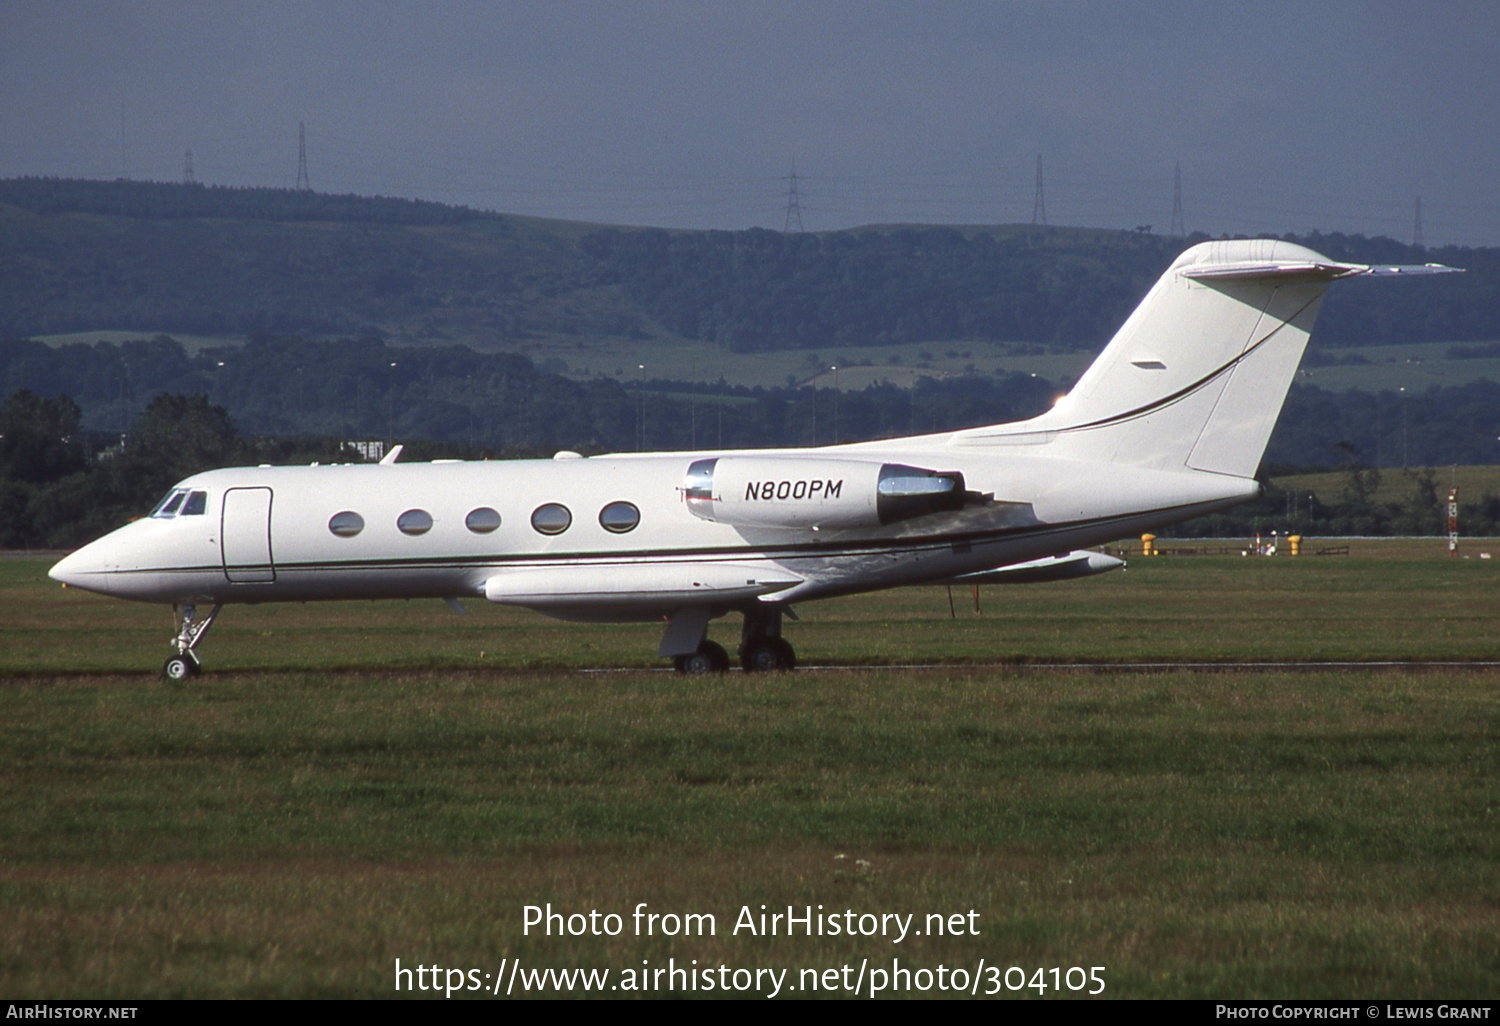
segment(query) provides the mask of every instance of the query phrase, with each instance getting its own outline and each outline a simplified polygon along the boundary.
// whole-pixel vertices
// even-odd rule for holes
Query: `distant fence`
[[[1154,555],[1165,556],[1217,556],[1254,554],[1257,548],[1253,542],[1247,541],[1236,544],[1221,544],[1154,546]],[[1350,546],[1345,544],[1324,546],[1311,550],[1304,546],[1303,553],[1321,556],[1349,556]],[[1100,551],[1122,558],[1137,557],[1141,556],[1140,544],[1107,546]],[[1278,552],[1288,552],[1284,545],[1278,548]]]
[[[1210,539],[1207,543],[1195,545],[1187,544],[1154,545],[1154,554],[1166,556],[1214,556],[1256,554],[1256,546],[1253,541],[1233,542],[1220,539]],[[1352,547],[1341,538],[1339,544],[1326,544],[1315,547],[1305,538],[1300,549],[1303,555],[1328,556],[1350,556]],[[1124,558],[1138,557],[1142,555],[1140,542],[1114,544],[1099,549],[1107,554]],[[1445,543],[1446,539],[1439,536],[1361,537],[1351,539],[1362,542],[1421,541]],[[1469,547],[1486,544],[1500,544],[1500,539],[1485,537],[1461,538],[1461,543]],[[1290,554],[1285,537],[1275,540],[1278,554]],[[1270,538],[1262,538],[1262,545],[1272,543]]]

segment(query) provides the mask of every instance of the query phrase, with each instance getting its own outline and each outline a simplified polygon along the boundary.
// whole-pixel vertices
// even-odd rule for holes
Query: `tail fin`
[[[1030,421],[963,432],[953,440],[959,444],[1046,443],[1049,455],[1161,469],[1191,469],[1245,477],[1254,476],[1316,320],[1327,285],[1340,278],[1371,273],[1429,273],[1452,270],[1434,265],[1418,268],[1380,268],[1336,262],[1305,248],[1273,239],[1207,242],[1188,249],[1169,268],[1074,387],[1052,410]]]

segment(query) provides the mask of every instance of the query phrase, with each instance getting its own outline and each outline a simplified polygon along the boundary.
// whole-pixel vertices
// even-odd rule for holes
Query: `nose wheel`
[[[222,606],[215,604],[208,616],[199,621],[196,617],[196,608],[193,602],[174,607],[174,613],[181,618],[178,632],[172,643],[178,652],[166,660],[162,670],[164,678],[174,681],[183,681],[201,673],[201,663],[195,650],[218,616]]]
[[[182,681],[198,675],[201,671],[201,665],[195,654],[190,653],[173,656],[167,659],[163,667],[163,675],[166,679],[174,681]]]

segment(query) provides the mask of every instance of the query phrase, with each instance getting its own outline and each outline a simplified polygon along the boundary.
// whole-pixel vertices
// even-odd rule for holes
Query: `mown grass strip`
[[[1137,674],[959,670],[730,678],[709,686],[664,675],[448,671],[221,673],[179,686],[133,676],[15,678],[0,688],[0,989],[11,995],[389,995],[393,959],[482,967],[518,954],[536,964],[621,966],[668,957],[802,968],[868,957],[935,963],[1108,964],[1112,996],[1493,996],[1500,988],[1493,942],[1500,915],[1496,892],[1497,671]],[[761,905],[981,914],[979,937],[914,938],[902,947],[866,939],[729,935],[738,908]],[[714,912],[721,927],[713,937],[540,937],[521,934],[521,906],[551,902],[561,908]]]

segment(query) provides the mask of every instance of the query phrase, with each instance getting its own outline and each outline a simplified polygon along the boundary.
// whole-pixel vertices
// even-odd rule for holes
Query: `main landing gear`
[[[723,646],[706,638],[709,615],[707,609],[686,609],[672,617],[659,649],[660,655],[671,657],[677,672],[686,675],[722,673],[728,670],[731,659]],[[740,664],[745,672],[783,672],[795,669],[796,657],[793,648],[781,635],[782,609],[777,606],[747,610],[738,653]]]
[[[746,611],[739,651],[741,665],[745,672],[784,672],[793,670],[797,664],[793,647],[781,636],[782,620],[782,609],[777,606]]]
[[[674,667],[679,674],[696,675],[725,672],[729,667],[729,655],[722,646],[710,640],[705,639],[694,652],[674,657]]]
[[[216,603],[208,615],[200,621],[196,619],[196,606],[190,602],[174,607],[174,615],[180,616],[180,628],[172,643],[177,650],[176,654],[166,660],[163,666],[163,675],[169,680],[182,681],[201,673],[201,664],[195,649],[216,619],[222,607]]]

